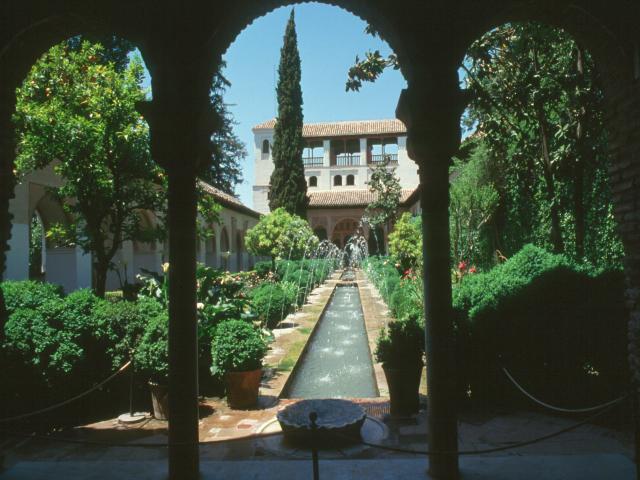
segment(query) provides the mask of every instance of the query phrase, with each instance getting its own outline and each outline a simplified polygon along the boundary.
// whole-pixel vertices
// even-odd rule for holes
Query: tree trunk
[[[96,275],[96,282],[94,292],[99,298],[104,298],[106,290],[106,284],[108,271],[109,267],[108,263],[98,262],[94,264]]]
[[[588,141],[586,137],[586,133],[588,125],[588,117],[587,113],[586,102],[578,96],[580,104],[578,110],[579,114],[576,129],[576,146],[577,154],[575,159],[574,172],[574,180],[573,203],[575,226],[575,241],[576,259],[581,260],[584,256],[585,226],[584,187],[584,170],[587,163],[592,152],[589,148]],[[578,77],[581,81],[584,77],[584,54],[581,47],[577,45],[577,60],[576,65]]]
[[[551,240],[554,253],[562,253],[564,249],[561,230],[560,216],[560,212],[553,175],[551,168],[551,162],[548,142],[549,138],[543,113],[537,108],[537,113],[540,131],[542,147],[542,158],[543,176],[545,183],[547,198],[550,205],[551,231]]]
[[[560,211],[552,169],[549,146],[549,133],[543,106],[539,99],[534,99],[534,106],[539,127],[541,141],[543,177],[545,182],[547,197],[550,207],[551,229],[550,235],[554,253],[563,253],[564,249],[562,237],[560,218]],[[534,67],[537,74],[539,67],[536,47],[534,44],[533,53]]]

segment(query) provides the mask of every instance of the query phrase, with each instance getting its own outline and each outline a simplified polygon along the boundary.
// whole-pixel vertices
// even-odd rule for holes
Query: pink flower
[[[465,272],[467,268],[467,263],[464,261],[460,261],[458,265],[458,270],[461,272]]]
[[[470,267],[472,268],[469,269],[469,273],[472,274],[477,273],[477,270],[475,266],[476,265]]]

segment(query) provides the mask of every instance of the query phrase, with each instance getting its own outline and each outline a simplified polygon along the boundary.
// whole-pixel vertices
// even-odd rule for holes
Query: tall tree
[[[501,176],[497,186],[500,199],[495,217],[497,246],[508,254],[517,251],[526,243],[535,243],[602,267],[620,265],[623,249],[615,227],[610,189],[607,183],[608,156],[602,104],[603,95],[593,60],[585,50],[562,30],[534,22],[504,24],[486,33],[471,46],[462,65],[467,86],[475,96],[466,114],[465,127],[479,133],[491,161],[487,163],[498,168]],[[358,91],[365,82],[373,82],[388,68],[399,68],[395,55],[384,57],[377,52],[367,52],[363,60],[358,57],[348,73],[346,89]]]
[[[307,188],[302,160],[303,141],[302,134],[303,123],[300,56],[298,50],[294,14],[292,10],[285,32],[278,73],[279,77],[277,87],[278,115],[275,127],[273,151],[274,168],[270,181],[269,206],[272,211],[281,207],[291,213],[306,219],[306,212],[308,204],[307,193]]]
[[[135,103],[146,98],[142,87],[143,69],[140,59],[135,59],[121,72],[112,61],[106,60],[103,46],[83,41],[78,47],[64,43],[53,47],[37,62],[18,91],[15,121],[18,137],[17,167],[22,174],[56,161],[55,170],[66,182],[56,193],[65,200],[64,207],[73,219],[70,225],[59,225],[48,232],[75,243],[93,254],[96,294],[104,296],[107,274],[116,253],[126,240],[153,241],[162,235],[161,229],[145,229],[139,212],[143,210],[162,212],[164,205],[163,174],[150,157],[148,127],[136,110]]]
[[[236,123],[224,100],[224,95],[227,89],[231,84],[223,74],[222,69],[227,65],[223,64],[220,71],[216,73],[210,93],[210,100],[214,109],[222,120],[221,126],[212,136],[212,160],[210,168],[206,171],[202,177],[205,181],[217,188],[231,195],[235,195],[235,186],[242,181],[241,161],[247,156],[246,146],[234,132],[233,128]]]
[[[609,159],[607,153],[607,138],[603,119],[602,92],[593,60],[566,32],[541,24],[530,22],[507,24],[490,31],[472,45],[463,66],[468,87],[476,94],[468,112],[467,124],[473,125],[481,132],[489,154],[498,160],[502,176],[500,189],[502,221],[501,236],[507,252],[513,252],[525,243],[532,242],[566,253],[580,261],[585,260],[599,266],[608,266],[618,263],[622,253],[621,243],[615,233],[610,190],[606,181]]]

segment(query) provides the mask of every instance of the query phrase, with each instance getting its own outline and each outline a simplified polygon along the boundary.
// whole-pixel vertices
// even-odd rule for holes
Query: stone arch
[[[640,111],[637,106],[640,95],[640,47],[637,40],[629,36],[628,32],[607,21],[608,17],[594,7],[585,5],[556,5],[541,9],[533,4],[511,10],[506,14],[495,14],[485,18],[485,22],[477,22],[471,30],[465,33],[472,36],[466,39],[465,52],[472,42],[491,29],[509,22],[535,21],[563,30],[586,49],[592,57],[604,92],[604,126],[609,136],[608,149],[611,164],[608,177],[617,229],[625,249],[624,268],[628,286],[626,294],[631,315],[628,327],[631,371],[636,384],[640,384],[640,297],[637,293],[640,289],[640,244],[637,233],[640,228],[640,222],[626,214],[640,204],[640,189],[632,187],[640,182],[640,173],[637,153],[640,143],[634,133],[640,123]],[[640,18],[640,8],[637,4],[633,6],[628,4],[628,18]]]
[[[244,245],[242,233],[239,230],[236,234],[235,244],[236,256],[236,270],[241,272],[244,268],[243,257],[244,249]]]

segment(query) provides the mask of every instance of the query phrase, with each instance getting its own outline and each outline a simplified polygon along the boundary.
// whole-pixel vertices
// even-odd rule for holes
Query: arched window
[[[308,183],[310,187],[317,187],[318,181],[316,176],[313,176],[309,177],[309,183]]]
[[[334,176],[334,183],[333,181],[334,186],[342,186],[342,177],[341,175],[338,175]]]
[[[352,186],[355,184],[355,180],[354,175],[347,175],[346,180],[346,185],[351,186]]]
[[[264,155],[268,155],[270,151],[270,145],[269,140],[265,139],[262,143],[262,154]]]

